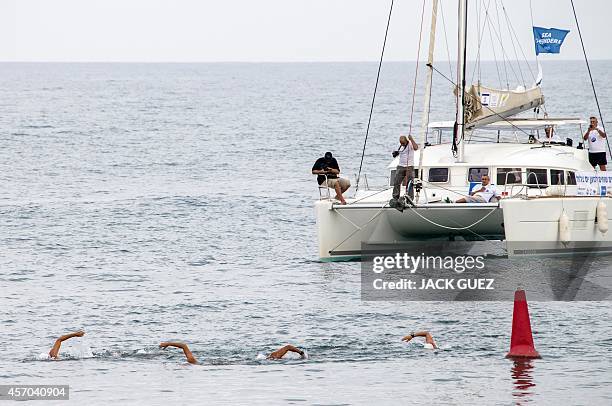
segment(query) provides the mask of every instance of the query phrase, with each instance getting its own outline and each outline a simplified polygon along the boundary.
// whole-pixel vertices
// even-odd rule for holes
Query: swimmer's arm
[[[182,349],[186,358],[188,363],[192,364],[196,364],[198,363],[195,357],[194,357],[187,344],[178,342],[163,342],[159,344],[160,348],[174,347]]]
[[[270,359],[281,359],[288,352],[293,352],[298,353],[301,357],[303,360],[305,357],[305,352],[296,347],[291,345],[287,345],[271,353],[268,357]]]
[[[434,340],[432,335],[427,331],[418,331],[410,334],[404,337],[402,340],[403,341],[409,342],[412,338],[417,337],[425,337],[425,341],[433,346],[433,348],[438,348]]]
[[[49,353],[49,357],[57,359],[62,342],[71,338],[76,337],[81,337],[86,333],[83,331],[78,331],[76,332],[75,332],[60,336],[55,342],[52,348]]]

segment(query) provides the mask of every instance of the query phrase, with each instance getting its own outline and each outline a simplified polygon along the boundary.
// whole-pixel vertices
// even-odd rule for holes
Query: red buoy
[[[541,358],[539,354],[535,349],[533,340],[527,301],[525,291],[520,289],[515,292],[512,327],[512,332],[510,350],[505,358]]]

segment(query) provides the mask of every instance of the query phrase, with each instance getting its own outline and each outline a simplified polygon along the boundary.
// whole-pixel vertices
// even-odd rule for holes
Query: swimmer
[[[294,352],[299,354],[303,360],[306,358],[305,352],[294,346],[290,345],[287,345],[271,353],[266,359],[275,360],[282,359],[287,352]],[[178,342],[163,342],[159,344],[160,348],[174,347],[182,349],[184,353],[188,363],[193,364],[197,364],[198,362],[190,350],[187,344]]]
[[[408,335],[402,338],[402,341],[408,342],[412,340],[413,338],[418,337],[425,337],[425,342],[426,342],[425,346],[431,349],[438,349],[438,347],[435,342],[432,335],[427,331],[419,331],[417,332],[412,332]]]
[[[294,352],[300,355],[301,359],[305,359],[306,355],[304,351],[294,346],[290,345],[287,345],[271,353],[267,358],[267,359],[274,360],[282,359],[287,352]]]
[[[197,364],[198,362],[192,353],[187,345],[188,344],[177,342],[163,342],[159,344],[159,347],[164,349],[168,347],[174,347],[182,349],[186,358],[188,363],[193,364]]]
[[[49,357],[53,359],[58,359],[59,357],[59,352],[62,342],[71,338],[76,337],[81,337],[86,333],[83,331],[78,331],[76,332],[75,332],[60,336],[55,342],[52,348],[49,353]]]

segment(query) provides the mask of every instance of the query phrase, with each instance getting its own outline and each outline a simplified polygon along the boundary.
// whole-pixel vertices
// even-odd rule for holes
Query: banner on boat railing
[[[609,192],[612,196],[612,171],[605,171],[601,172],[591,171],[585,171],[583,172],[576,172],[577,195],[584,196],[606,196]]]

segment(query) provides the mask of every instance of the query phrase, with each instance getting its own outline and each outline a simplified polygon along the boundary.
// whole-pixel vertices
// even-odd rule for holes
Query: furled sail
[[[479,85],[472,85],[466,90],[465,101],[465,118],[466,128],[471,129],[480,127],[515,115],[524,111],[536,108],[544,103],[544,98],[540,86],[535,86],[529,89],[520,86],[514,90],[501,90]]]

